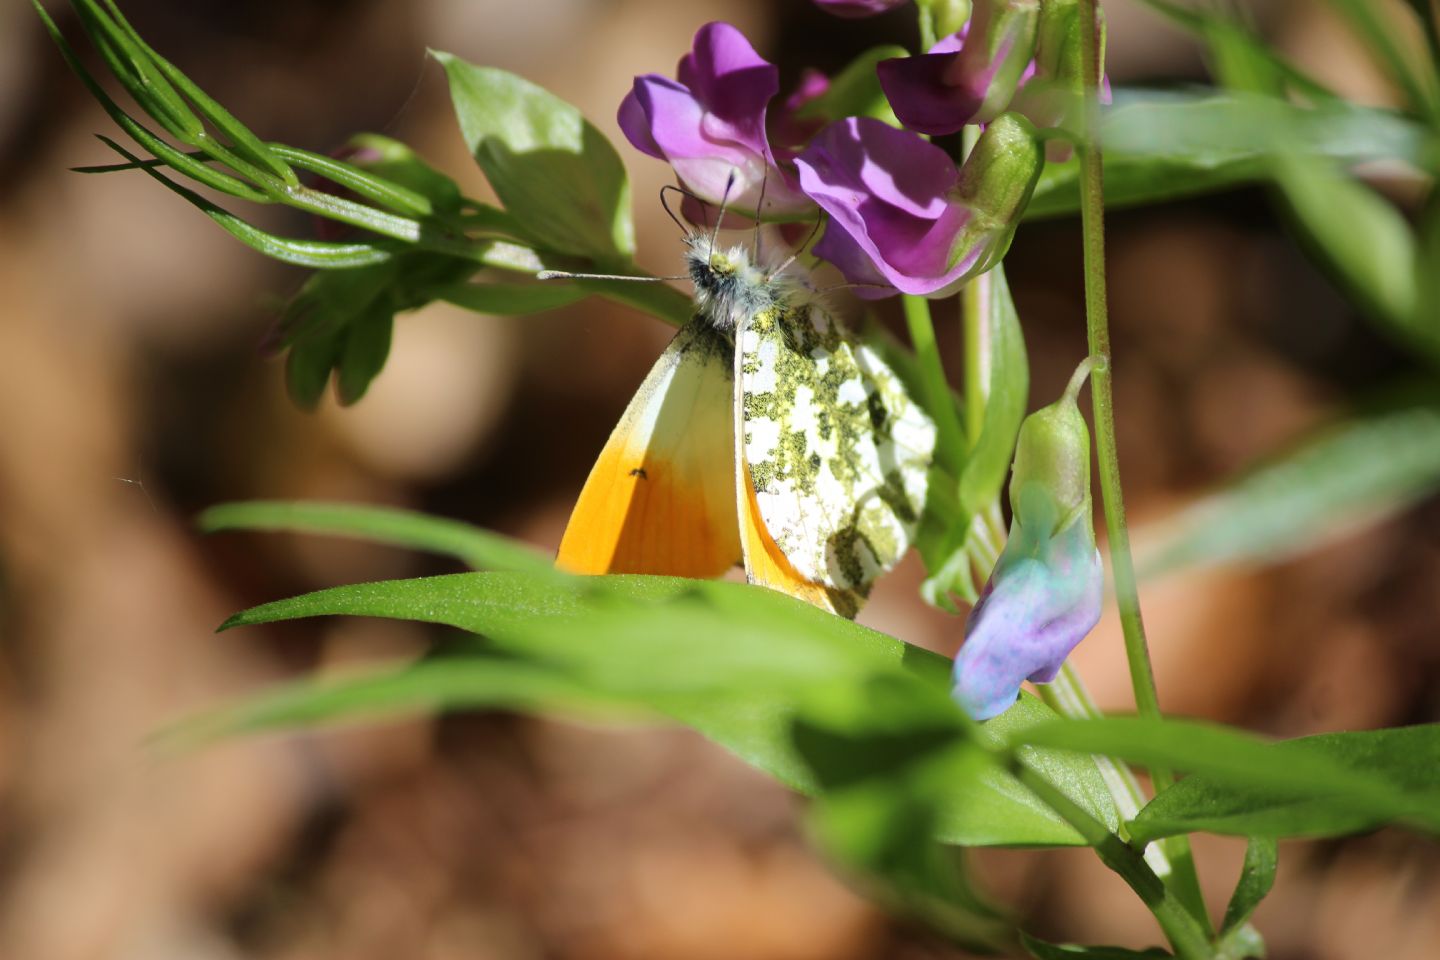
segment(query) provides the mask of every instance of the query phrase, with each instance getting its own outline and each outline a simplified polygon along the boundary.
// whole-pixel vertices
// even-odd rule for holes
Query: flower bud
[[[953,133],[968,123],[987,123],[1008,107],[1034,56],[1039,9],[1038,0],[977,0],[971,21],[959,31],[943,38],[923,55],[881,61],[877,66],[877,76],[897,118],[908,128],[933,136]]]
[[[918,4],[931,19],[934,35],[943,36],[954,34],[962,30],[971,16],[972,10],[971,0],[918,0]]]
[[[1094,538],[1089,479],[1089,431],[1075,401],[1093,362],[1087,359],[1078,369],[1059,401],[1027,417],[1020,430],[1009,491],[1013,515],[1010,537],[966,624],[966,638],[955,660],[953,696],[974,719],[986,720],[1006,710],[1016,699],[1022,681],[1048,682],[1055,677],[1068,654],[1098,622],[1102,605],[1103,571]]]
[[[1007,250],[1044,166],[1044,149],[1032,124],[1020,114],[1006,113],[997,118],[985,128],[960,171],[956,189],[957,198],[972,212],[952,247],[952,261],[956,254],[983,243],[986,253],[969,275],[977,275],[1000,260]]]

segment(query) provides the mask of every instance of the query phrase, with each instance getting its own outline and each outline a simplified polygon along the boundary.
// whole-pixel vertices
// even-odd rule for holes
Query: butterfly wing
[[[775,542],[761,518],[755,489],[750,477],[748,467],[742,459],[738,463],[738,476],[740,495],[741,535],[747,579],[751,582],[777,590],[847,618],[854,618],[864,598],[864,591],[838,589],[800,574]]]
[[[912,541],[923,508],[936,431],[928,416],[911,400],[897,376],[868,346],[850,340],[818,301],[795,297],[754,315],[737,335],[737,391],[742,452],[753,486],[758,516],[779,550],[800,577],[840,591],[866,592],[875,577],[895,566]]]
[[[734,483],[733,347],[709,325],[697,320],[682,327],[645,379],[619,421],[591,471],[564,533],[556,561],[559,568],[582,574],[625,573],[662,574],[702,578],[719,576],[742,558]]]

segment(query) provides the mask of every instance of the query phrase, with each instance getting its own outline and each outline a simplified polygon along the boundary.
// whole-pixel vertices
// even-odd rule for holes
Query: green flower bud
[[[940,37],[956,33],[963,28],[970,17],[972,8],[971,0],[918,0],[918,4],[931,19],[934,35]]]
[[[989,244],[985,263],[973,272],[978,274],[1004,256],[1044,166],[1044,149],[1032,123],[1019,113],[1004,113],[987,125],[961,169],[955,190],[958,197],[971,210],[971,216],[957,238],[952,250],[968,250],[983,239]]]
[[[1090,434],[1077,404],[1078,392],[1096,362],[1096,358],[1088,358],[1079,365],[1064,393],[1056,402],[1029,415],[1019,430],[1009,491],[1012,511],[1018,515],[1024,502],[1027,514],[1034,517],[1038,500],[1031,488],[1045,492],[1052,513],[1050,530],[1034,531],[1037,535],[1054,536],[1083,516],[1089,523],[1090,503]]]

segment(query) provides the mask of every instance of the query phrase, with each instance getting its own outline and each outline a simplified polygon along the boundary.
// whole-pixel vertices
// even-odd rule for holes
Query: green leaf
[[[340,587],[257,607],[230,618],[224,628],[318,615],[378,616],[444,624],[485,636],[493,652],[553,667],[597,699],[659,713],[691,727],[793,788],[812,793],[821,788],[813,770],[798,754],[792,740],[793,723],[803,708],[825,692],[880,680],[900,685],[910,699],[963,721],[948,699],[949,661],[767,589],[738,584],[659,577],[623,576],[576,578],[548,571],[541,573],[478,573]],[[1045,845],[1081,843],[1080,837],[1011,776],[993,764],[985,774],[951,793],[937,816],[937,840],[976,845]],[[1091,760],[1042,751],[1037,757],[1075,802],[1093,805],[1108,797]],[[1030,698],[987,726],[999,732],[1054,716]],[[429,690],[415,690],[416,702],[435,703]],[[1112,809],[1094,809],[1094,815],[1114,824]],[[872,709],[868,722],[883,725],[888,719]]]
[[[359,401],[367,391],[370,384],[383,368],[389,355],[392,339],[394,314],[382,305],[376,305],[347,325],[343,346],[340,350],[336,372],[337,392],[341,405],[351,405]]]
[[[156,180],[194,205],[232,235],[257,251],[278,260],[296,265],[329,269],[342,269],[373,265],[389,259],[392,255],[390,248],[382,243],[337,243],[317,241],[306,241],[277,237],[260,230],[196,193],[175,183],[142,163],[138,158],[109,138],[101,136],[103,142]]]
[[[1114,104],[1102,110],[1101,135],[1105,151],[1106,205],[1120,207],[1173,199],[1270,179],[1275,156],[1288,151],[1349,165],[1376,160],[1399,160],[1423,171],[1435,168],[1437,156],[1436,137],[1414,122],[1389,112],[1330,99],[1307,109],[1277,98],[1240,93],[1186,94],[1117,90]],[[1025,214],[1034,218],[1077,213],[1079,201],[1079,163],[1074,159],[1046,165]]]
[[[1033,726],[1009,737],[1011,743],[1080,751],[1195,774],[1163,792],[1129,823],[1132,840],[1141,843],[1173,834],[1200,831],[1280,836],[1349,832],[1382,822],[1397,822],[1440,831],[1440,724],[1357,734],[1332,734],[1275,744],[1233,729],[1192,721],[1109,717],[1101,719],[1067,720]]]
[[[375,162],[363,164],[370,169],[331,157],[280,144],[270,144],[275,155],[308,172],[318,175],[367,199],[400,214],[417,217],[428,217],[440,209],[458,209],[460,198],[458,185],[414,159],[412,164],[429,172],[436,179],[426,184],[444,199],[436,203],[424,192],[411,189],[399,180],[413,166],[391,163],[390,169],[400,174],[388,179],[371,171],[385,166],[386,153],[376,152]],[[388,141],[390,154],[400,153],[409,149],[396,141]],[[352,148],[364,136],[351,139]],[[387,139],[371,135],[376,141]],[[448,183],[449,191],[442,189]]]
[[[303,681],[284,685],[233,705],[217,708],[183,720],[160,732],[158,740],[181,747],[195,747],[226,737],[283,729],[377,721],[422,711],[473,709],[509,709],[554,713],[594,722],[634,721],[650,717],[597,694],[553,666],[484,650],[471,650],[463,656],[444,655],[393,669],[374,670],[358,676]]]
[[[1220,932],[1222,936],[1240,928],[1250,917],[1258,905],[1269,893],[1274,883],[1278,866],[1278,845],[1275,839],[1270,837],[1251,837],[1247,845],[1240,877],[1225,912]]]
[[[902,126],[895,116],[879,82],[875,66],[882,60],[908,57],[909,53],[905,48],[895,45],[882,45],[864,51],[832,78],[825,92],[802,106],[795,114],[796,120],[823,122],[853,116],[863,116],[878,119],[897,128]]]
[[[1160,960],[1173,956],[1163,949],[1153,948],[1138,951],[1125,948],[1109,946],[1089,946],[1050,943],[1021,932],[1022,944],[1029,954],[1037,960]]]
[[[821,785],[820,797],[810,810],[810,826],[831,857],[859,876],[872,895],[897,912],[921,918],[931,926],[972,949],[993,952],[1009,942],[1013,925],[974,893],[955,850],[943,847],[933,839],[941,829],[942,812],[958,794],[962,798],[983,789],[982,775],[995,764],[992,757],[965,736],[964,727],[941,690],[921,699],[905,685],[882,679],[825,691],[827,696],[810,700],[792,725],[795,746]]]
[[[500,69],[474,66],[444,52],[432,53],[446,70],[461,130],[469,148],[507,210],[540,245],[559,252],[583,255],[605,264],[627,259],[635,250],[628,181],[619,156],[601,133],[574,107],[532,83]]]
[[[197,525],[205,533],[240,530],[283,531],[344,536],[450,556],[475,569],[484,569],[549,572],[552,561],[529,545],[462,522],[396,508],[317,501],[250,501],[216,505],[199,514]]]
[[[1326,429],[1287,454],[1257,468],[1225,488],[1190,505],[1173,518],[1137,531],[1137,567],[1142,576],[1153,576],[1184,568],[1271,561],[1306,550],[1364,521],[1392,514],[1440,486],[1440,406],[1425,404],[1380,409]]]
[[[1419,45],[1405,50],[1400,31],[1395,29],[1395,17],[1408,17],[1410,30],[1403,32],[1411,37],[1424,36],[1425,26],[1414,12],[1393,5],[1383,8],[1373,0],[1329,0],[1329,4],[1342,15],[1369,49],[1372,56],[1406,94],[1413,109],[1432,118],[1440,117],[1440,80],[1434,62],[1427,56],[1428,48]]]
[[[1317,159],[1297,155],[1276,159],[1275,176],[1300,227],[1307,233],[1323,261],[1333,268],[1332,276],[1370,312],[1408,340],[1428,349],[1435,356],[1440,356],[1440,342],[1431,319],[1416,316],[1417,294],[1415,274],[1416,242],[1403,216],[1386,200],[1367,187],[1338,173],[1331,165]]]
[[[1269,745],[1244,744],[1243,755],[1226,764],[1190,764],[1198,772],[1161,793],[1131,822],[1132,837],[1139,841],[1193,831],[1268,837],[1318,837],[1352,833],[1395,821],[1440,832],[1440,724],[1371,731],[1325,734]],[[1240,773],[1240,764],[1268,764],[1268,770]]]
[[[197,86],[181,71],[147,44],[123,16],[114,0],[105,0],[105,5],[140,56],[135,59],[147,59],[170,83],[174,84],[204,117],[229,139],[226,154],[232,150],[247,161],[289,186],[296,186],[299,180],[287,163],[226,109]],[[94,9],[94,4],[85,0],[71,0],[78,8],[82,6]],[[203,148],[209,135],[202,131],[199,139]]]
[[[973,516],[988,507],[999,494],[1009,468],[1021,422],[1024,418],[1029,388],[1027,355],[1019,320],[1002,267],[998,265],[973,283],[988,285],[985,300],[988,306],[982,343],[987,354],[981,366],[988,371],[988,390],[982,427],[961,472],[960,495],[962,507]]]
[[[343,343],[343,332],[337,329],[314,333],[298,341],[290,348],[285,361],[286,387],[293,403],[302,410],[313,410],[320,402],[334,366],[338,360]]]
[[[456,182],[427,163],[408,145],[384,135],[372,133],[361,133],[351,137],[347,145],[353,152],[351,163],[378,176],[385,183],[399,186],[414,196],[422,198],[426,207],[439,212],[458,212],[461,208],[465,198]]]

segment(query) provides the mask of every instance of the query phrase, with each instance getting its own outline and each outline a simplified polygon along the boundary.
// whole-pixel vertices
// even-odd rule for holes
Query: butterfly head
[[[696,290],[694,294],[698,313],[727,336],[749,317],[773,304],[780,292],[778,279],[755,264],[747,250],[742,245],[724,249],[715,244],[710,234],[696,232],[687,237],[685,259],[688,272]]]

